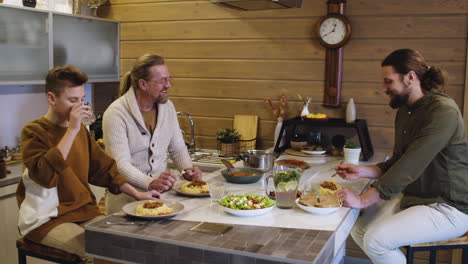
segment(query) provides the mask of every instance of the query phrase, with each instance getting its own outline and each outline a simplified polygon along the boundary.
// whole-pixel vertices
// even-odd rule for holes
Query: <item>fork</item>
[[[335,177],[337,175],[338,171],[337,171],[330,177]],[[341,161],[338,165],[344,164],[343,163],[344,161]]]

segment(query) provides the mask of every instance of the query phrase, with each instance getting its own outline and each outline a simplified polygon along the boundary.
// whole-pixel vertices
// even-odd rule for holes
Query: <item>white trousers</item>
[[[428,205],[413,206],[402,211],[399,210],[400,203],[402,196],[401,194],[388,201],[382,201],[364,210],[352,230],[351,235],[356,242],[369,257],[373,263],[380,264],[405,264],[407,259],[399,247],[408,245],[446,240],[460,236],[464,234],[468,231],[468,215],[461,212],[453,207],[443,203],[436,203]]]

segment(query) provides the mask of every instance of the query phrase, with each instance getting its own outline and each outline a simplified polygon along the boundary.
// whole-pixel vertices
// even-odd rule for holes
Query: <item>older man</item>
[[[184,171],[184,177],[189,180],[196,178],[200,178],[202,174],[200,169],[193,166],[179,126],[174,106],[168,98],[168,91],[171,87],[170,73],[162,57],[155,55],[142,55],[135,63],[132,69],[124,77],[120,92],[121,97],[111,104],[104,114],[103,119],[103,131],[106,150],[116,161],[120,172],[128,179],[130,184],[143,190],[151,190],[164,191],[169,189],[177,180],[177,176],[167,171],[167,152],[179,170]],[[119,211],[122,205],[130,201],[130,197],[121,195],[117,197],[109,194],[107,208],[108,213]]]

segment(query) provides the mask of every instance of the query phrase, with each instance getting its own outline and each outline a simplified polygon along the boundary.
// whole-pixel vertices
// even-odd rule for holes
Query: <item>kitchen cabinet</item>
[[[17,184],[7,185],[9,186],[0,187],[0,208],[1,212],[0,223],[1,221],[0,230],[1,237],[0,240],[0,258],[2,263],[17,263],[17,253],[15,241],[20,237],[17,226],[18,218],[18,208],[16,200],[16,192]]]
[[[23,84],[44,84],[47,71],[56,66],[62,66],[68,64],[72,64],[82,71],[88,74],[90,82],[104,82],[119,81],[119,22],[96,18],[72,15],[30,8],[17,7],[0,4],[0,85]]]

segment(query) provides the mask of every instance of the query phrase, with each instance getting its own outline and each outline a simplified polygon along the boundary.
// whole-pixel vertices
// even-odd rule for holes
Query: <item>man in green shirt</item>
[[[462,114],[455,102],[441,91],[445,82],[441,69],[427,65],[423,57],[416,51],[408,49],[401,49],[393,52],[385,58],[382,64],[383,91],[390,97],[390,106],[398,110],[395,122],[395,144],[392,158],[376,165],[362,166],[347,164],[337,166],[337,172],[344,179],[353,180],[361,178],[377,179],[369,189],[361,195],[356,195],[346,188],[337,192],[346,207],[366,209],[359,218],[351,234],[354,239],[374,263],[387,263],[391,264],[406,263],[406,258],[398,247],[414,244],[445,240],[462,235],[468,231],[468,147]]]

